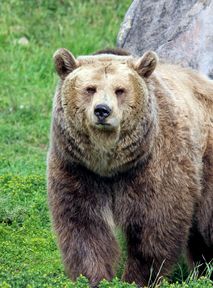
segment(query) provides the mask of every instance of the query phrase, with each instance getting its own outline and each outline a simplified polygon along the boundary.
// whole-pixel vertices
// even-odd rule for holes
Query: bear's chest
[[[136,147],[134,148],[138,151],[134,151],[127,149],[122,150],[115,149],[109,150],[107,151],[103,149],[92,149],[88,150],[88,154],[86,156],[83,160],[83,164],[90,170],[101,176],[106,176],[106,177],[114,175],[118,173],[119,172],[125,171],[130,168],[134,166],[144,155],[142,155],[140,147]]]
[[[100,175],[101,176],[107,176],[112,174],[116,169],[118,165],[116,158],[116,151],[110,150],[112,151],[107,151],[103,149],[90,149],[90,150],[87,156],[84,160],[87,167],[87,168]]]

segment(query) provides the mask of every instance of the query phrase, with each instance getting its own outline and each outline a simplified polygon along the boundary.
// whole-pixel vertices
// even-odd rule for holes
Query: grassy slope
[[[0,13],[0,149],[0,287],[70,287],[70,283],[64,274],[59,254],[52,236],[46,201],[45,176],[45,162],[48,143],[52,98],[57,80],[52,63],[52,56],[55,50],[60,47],[69,48],[76,55],[89,53],[97,49],[115,45],[116,35],[123,16],[131,1],[107,0],[70,1],[66,0],[57,1],[53,0],[1,0]],[[29,44],[25,46],[18,43],[19,39],[24,36],[28,38]],[[86,287],[83,279],[78,287]]]

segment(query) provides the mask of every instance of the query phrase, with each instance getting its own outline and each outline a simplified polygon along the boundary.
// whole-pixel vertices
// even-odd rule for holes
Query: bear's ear
[[[134,66],[135,70],[137,71],[139,75],[146,78],[150,76],[155,69],[158,62],[158,57],[156,53],[152,51],[147,51],[149,52],[144,53],[144,55],[137,60]]]
[[[75,58],[67,49],[61,48],[54,53],[53,57],[55,65],[56,70],[61,79],[64,80],[68,74],[72,72],[73,70],[77,68],[77,64]]]

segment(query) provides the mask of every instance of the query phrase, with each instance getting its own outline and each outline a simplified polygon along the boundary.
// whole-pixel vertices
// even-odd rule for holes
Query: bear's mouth
[[[96,117],[92,117],[92,119],[89,118],[87,124],[90,128],[98,133],[99,132],[97,131],[105,133],[104,132],[108,133],[118,131],[119,129],[120,124],[119,120],[115,117],[110,117],[106,119],[97,119]]]
[[[99,122],[101,121],[95,123],[95,124],[98,129],[100,129],[104,130],[104,129],[108,130],[112,130],[114,128],[111,124],[104,122]]]

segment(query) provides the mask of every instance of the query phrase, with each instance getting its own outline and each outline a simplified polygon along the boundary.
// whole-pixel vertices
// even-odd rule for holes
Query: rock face
[[[190,66],[213,78],[213,0],[134,0],[127,13],[118,35],[118,46],[126,49],[134,55],[141,56],[146,50],[153,50],[157,52],[160,57],[168,60],[173,63],[179,63],[185,66]]]

